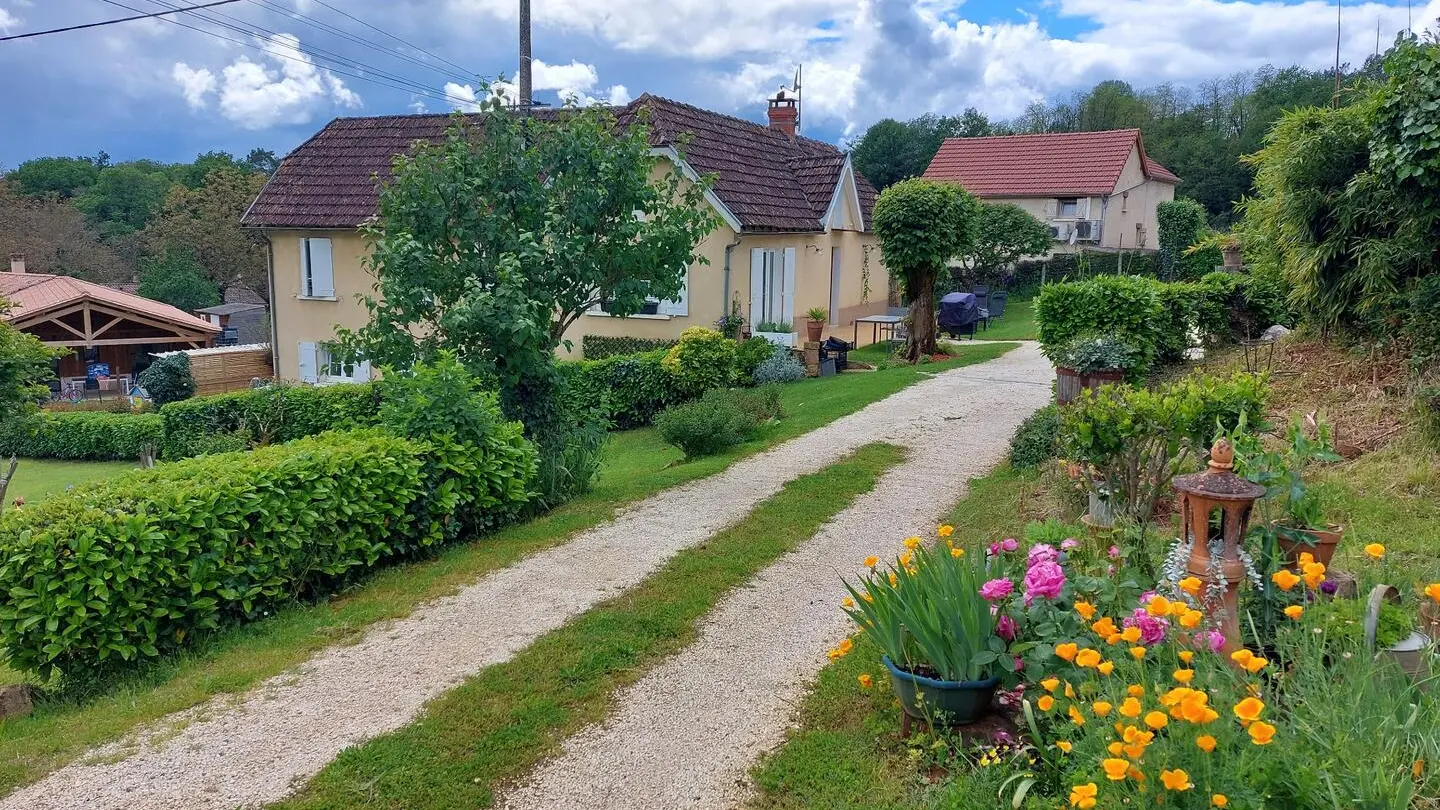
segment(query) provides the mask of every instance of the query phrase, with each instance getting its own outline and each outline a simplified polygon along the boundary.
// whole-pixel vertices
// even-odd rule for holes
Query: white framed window
[[[794,317],[795,270],[796,248],[771,249],[755,248],[751,252],[751,324],[753,328],[764,322],[793,323]]]
[[[298,348],[299,355],[298,359],[299,375],[301,381],[321,385],[340,383],[351,383],[366,382],[371,379],[371,365],[368,360],[352,361],[347,362],[331,350],[327,344],[322,342],[300,342]]]
[[[1058,200],[1058,216],[1062,218],[1074,218],[1078,216],[1079,208],[1079,200],[1076,198],[1062,198]]]
[[[335,299],[333,252],[332,240],[327,238],[301,238],[299,242],[301,275],[300,298]]]
[[[676,299],[663,301],[653,296],[646,297],[646,304],[641,311],[625,317],[648,319],[666,319],[679,316],[688,316],[688,292],[691,269],[687,267],[682,277],[681,287]],[[610,316],[608,302],[602,301],[591,306],[586,313],[591,315]]]

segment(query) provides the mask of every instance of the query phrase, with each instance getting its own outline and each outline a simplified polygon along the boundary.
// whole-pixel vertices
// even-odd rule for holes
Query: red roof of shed
[[[1138,146],[1147,178],[1169,183],[1180,183],[1179,178],[1146,155],[1139,129],[1126,130],[946,139],[924,174],[927,179],[957,182],[969,191],[981,197],[1039,197],[1108,195],[1113,192],[1133,148]]]

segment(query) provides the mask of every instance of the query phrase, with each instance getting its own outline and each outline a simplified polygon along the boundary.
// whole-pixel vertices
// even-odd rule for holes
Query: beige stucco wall
[[[369,253],[359,232],[352,230],[266,230],[265,235],[270,239],[272,270],[271,286],[272,312],[276,334],[273,349],[277,376],[292,380],[299,378],[299,342],[323,342],[333,339],[337,325],[356,330],[368,322],[368,311],[356,297],[373,293],[374,278],[364,269],[363,260]],[[300,242],[301,238],[328,238],[332,240],[335,295],[333,300],[305,299],[300,296],[301,285]]]

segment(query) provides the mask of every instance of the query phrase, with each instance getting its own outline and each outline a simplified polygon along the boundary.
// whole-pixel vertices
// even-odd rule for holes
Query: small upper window
[[[1063,218],[1075,218],[1078,214],[1079,201],[1078,198],[1063,198],[1058,200],[1058,206],[1059,216]]]

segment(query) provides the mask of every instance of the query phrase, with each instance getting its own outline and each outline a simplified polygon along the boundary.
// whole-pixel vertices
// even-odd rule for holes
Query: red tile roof
[[[649,111],[650,139],[653,146],[672,146],[687,138],[683,151],[687,162],[700,174],[716,173],[715,194],[747,231],[820,231],[846,156],[831,144],[800,137],[793,140],[768,126],[647,94],[613,110],[622,126],[633,122],[642,109]],[[416,141],[440,141],[449,123],[449,115],[410,115],[336,119],[286,157],[241,222],[248,227],[354,228],[377,212],[378,188],[374,177],[388,178],[394,156],[408,151]],[[864,218],[868,222],[875,189],[857,173]],[[541,110],[536,115],[554,115],[554,110]]]
[[[8,301],[12,308],[4,315],[6,321],[13,321],[88,300],[174,324],[178,327],[206,332],[220,333],[220,327],[170,305],[99,284],[71,277],[36,273],[0,273],[0,297]]]
[[[1146,155],[1139,129],[1108,131],[946,139],[924,174],[925,178],[957,182],[980,197],[1042,197],[1107,195],[1113,193],[1132,150],[1139,147],[1147,177],[1161,182],[1180,183],[1179,178]]]

